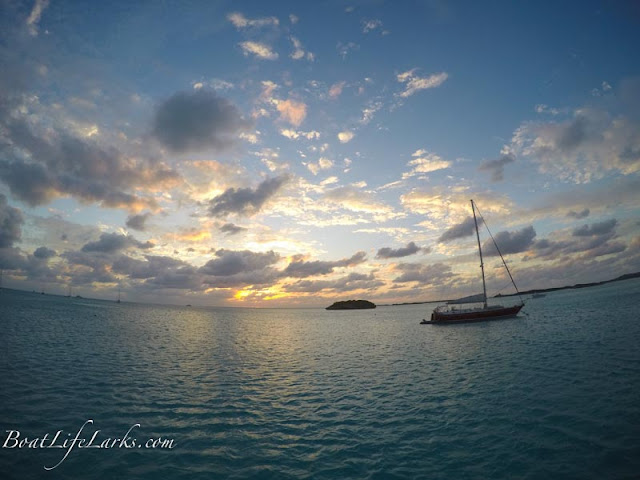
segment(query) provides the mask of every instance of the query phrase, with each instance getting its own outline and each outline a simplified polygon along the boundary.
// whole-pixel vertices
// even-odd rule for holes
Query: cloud
[[[280,134],[290,139],[294,139],[305,138],[308,140],[318,139],[320,137],[320,133],[317,131],[298,131],[291,129],[281,129]]]
[[[273,51],[270,46],[262,43],[250,41],[246,41],[239,44],[245,56],[253,55],[257,58],[263,60],[275,60],[279,57],[278,53]]]
[[[401,283],[418,282],[423,285],[429,285],[440,286],[449,283],[456,275],[451,271],[451,267],[442,263],[430,264],[431,265],[411,264],[400,263],[395,269],[403,273],[393,280],[394,283]]]
[[[504,169],[505,165],[515,162],[515,156],[512,152],[508,152],[503,154],[497,159],[486,161],[479,166],[479,170],[484,171],[491,173],[492,181],[497,182],[504,180]]]
[[[175,170],[156,160],[142,156],[130,157],[121,153],[116,147],[103,146],[93,139],[76,137],[65,131],[58,131],[46,121],[39,122],[28,119],[26,114],[0,117],[0,137],[4,144],[2,148],[4,155],[0,156],[0,180],[8,185],[13,195],[31,206],[43,205],[60,196],[73,196],[84,202],[100,202],[104,207],[127,208],[134,211],[146,208],[156,209],[157,205],[152,198],[145,198],[128,192],[132,190],[149,190],[172,187],[179,182],[180,176]]]
[[[248,250],[236,251],[222,249],[215,252],[216,257],[198,269],[198,273],[205,275],[202,282],[214,288],[224,288],[241,287],[272,284],[278,279],[279,272],[272,266],[280,260],[280,255],[272,251],[266,252],[253,252]]]
[[[279,22],[278,18],[272,16],[254,19],[249,19],[245,17],[242,13],[238,12],[235,12],[228,14],[227,18],[238,30],[252,27],[255,28],[267,26],[278,26]]]
[[[151,215],[148,211],[147,213],[141,214],[131,215],[127,218],[126,222],[126,226],[135,230],[142,231],[146,231],[146,222]]]
[[[342,93],[345,85],[346,85],[346,82],[342,81],[334,84],[330,87],[329,92],[328,91],[329,98],[334,99],[338,98]]]
[[[272,251],[261,253],[253,252],[248,250],[236,251],[221,249],[215,252],[215,259],[210,260],[203,266],[199,270],[200,273],[213,276],[229,276],[262,270],[276,263],[280,260],[280,255]]]
[[[580,219],[588,217],[590,213],[590,208],[586,208],[578,212],[572,210],[567,213],[567,217],[578,219]]]
[[[56,251],[52,249],[50,249],[44,246],[42,246],[38,248],[33,252],[33,257],[34,257],[41,260],[46,260],[53,257],[57,255]]]
[[[370,20],[363,20],[362,24],[363,26],[363,30],[362,30],[365,34],[377,29],[381,29],[382,27],[382,23],[380,20],[376,19],[372,19]]]
[[[519,253],[527,250],[533,245],[536,234],[535,230],[532,225],[517,231],[512,232],[506,231],[498,232],[494,237],[500,251],[503,255]],[[497,256],[498,254],[494,244],[491,240],[486,240],[482,247],[483,253],[487,256]]]
[[[375,221],[383,221],[398,217],[403,215],[397,213],[389,206],[377,200],[372,192],[365,190],[357,185],[348,185],[334,188],[326,192],[323,197],[325,201],[336,206],[341,210],[347,210],[371,215]]]
[[[28,28],[30,35],[34,36],[38,35],[39,22],[41,18],[43,11],[47,8],[49,4],[49,0],[36,0],[29,16],[26,21],[26,24]]]
[[[389,247],[385,247],[378,250],[376,257],[381,259],[398,258],[409,256],[414,254],[418,252],[422,249],[413,242],[409,242],[406,247],[402,247],[397,249],[393,249]]]
[[[583,237],[590,236],[608,235],[614,230],[617,224],[617,219],[610,219],[598,223],[594,223],[590,225],[586,224],[578,228],[573,231],[573,236]]]
[[[124,235],[117,233],[102,233],[99,240],[85,244],[81,249],[82,252],[87,253],[93,252],[110,254],[123,250],[134,247],[142,249],[147,249],[151,248],[155,245],[150,242],[140,242],[133,237],[128,235]]]
[[[341,43],[343,42],[338,42],[337,47],[338,53],[343,59],[344,60],[350,52],[359,50],[360,46],[357,44],[353,42],[349,42],[345,44]]]
[[[355,135],[353,132],[349,131],[343,131],[338,133],[338,138],[340,142],[344,144],[349,142],[353,139]]]
[[[209,205],[209,215],[216,217],[223,217],[230,214],[235,214],[247,216],[253,215],[259,212],[263,205],[281,189],[289,180],[289,176],[285,174],[281,176],[265,180],[258,185],[255,190],[250,188],[230,188],[221,194],[210,200]]]
[[[429,173],[435,171],[445,169],[451,167],[451,162],[443,159],[438,155],[434,153],[430,153],[424,149],[420,149],[412,154],[414,158],[406,164],[413,167],[412,171],[403,173],[402,178],[406,179],[419,174]]]
[[[291,58],[295,60],[300,60],[305,58],[309,61],[313,61],[315,57],[313,53],[304,50],[300,41],[300,40],[295,37],[291,36],[290,39],[293,45],[294,51],[290,55]]]
[[[616,218],[584,226],[573,230],[568,237],[565,231],[555,235],[555,239],[542,239],[534,242],[532,254],[524,259],[535,258],[542,258],[546,260],[555,260],[559,258],[565,261],[573,254],[582,254],[574,258],[578,261],[590,260],[596,257],[624,251],[628,248],[625,243],[618,241],[612,241],[616,236],[615,228],[618,224]]]
[[[439,237],[438,242],[445,243],[453,240],[470,236],[475,233],[475,223],[473,217],[469,216],[460,223],[455,225],[447,230]],[[482,225],[482,219],[478,219],[478,225]]]
[[[469,200],[470,192],[464,188],[451,189],[440,187],[434,187],[425,191],[415,189],[399,197],[403,206],[413,212],[427,216],[430,221],[443,222],[448,225],[453,226],[468,218],[471,208]],[[477,205],[481,205],[482,213],[498,217],[510,214],[514,208],[513,203],[507,196],[490,193],[476,193],[472,195]]]
[[[448,76],[447,72],[442,72],[425,77],[419,77],[415,75],[416,68],[397,75],[397,81],[401,83],[407,83],[404,91],[398,94],[401,97],[406,98],[421,90],[433,88],[440,86],[447,80]]]
[[[241,227],[236,225],[232,223],[225,223],[225,224],[219,227],[219,230],[224,233],[230,236],[234,235],[247,230],[247,228]]]
[[[617,172],[627,176],[640,171],[640,124],[629,115],[614,115],[595,108],[583,108],[575,111],[572,118],[564,122],[552,123],[527,123],[520,126],[514,133],[510,147],[514,152],[536,164],[541,173],[550,175],[561,181],[570,181],[576,183],[588,183],[601,178],[608,174]]]
[[[306,261],[300,257],[295,258],[281,273],[281,277],[287,277],[302,278],[319,275],[325,275],[333,272],[335,268],[349,267],[358,265],[362,263],[366,260],[366,253],[361,250],[351,257],[336,261]]]
[[[378,111],[383,107],[383,103],[379,101],[370,101],[367,106],[363,109],[361,118],[359,122],[366,125],[366,124],[370,123],[373,118]]]
[[[290,99],[277,102],[277,109],[280,114],[280,120],[285,121],[294,126],[299,127],[305,119],[307,112],[307,107],[305,103],[295,100]]]
[[[376,279],[374,273],[366,274],[354,272],[335,280],[301,280],[289,285],[285,285],[283,289],[288,292],[305,293],[317,293],[323,291],[341,292],[342,293],[357,290],[371,290],[379,287],[384,286],[384,282]]]
[[[310,162],[306,163],[307,168],[316,176],[321,170],[326,170],[330,169],[334,165],[333,161],[325,157],[321,157],[316,163]]]
[[[14,243],[20,241],[21,237],[21,227],[24,222],[23,216],[20,210],[9,205],[6,196],[0,193],[0,249],[5,248],[12,247]]]
[[[192,92],[178,92],[161,104],[155,114],[153,129],[154,136],[165,146],[175,153],[211,148],[220,151],[232,145],[241,133],[247,131],[250,127],[249,122],[245,121],[236,107],[226,99],[219,97],[213,92],[200,89]]]

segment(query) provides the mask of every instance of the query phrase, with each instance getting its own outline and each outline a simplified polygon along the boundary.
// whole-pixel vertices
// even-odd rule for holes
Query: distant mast
[[[118,296],[116,304],[117,303],[121,303],[121,300],[120,296],[121,290],[119,285],[118,290]]]

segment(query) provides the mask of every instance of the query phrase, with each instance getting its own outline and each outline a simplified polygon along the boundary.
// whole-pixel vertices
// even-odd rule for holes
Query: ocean
[[[430,305],[391,306],[359,311],[327,311],[320,309],[243,309],[156,306],[62,297],[4,290],[0,294],[0,479],[92,479],[105,478],[176,479],[418,479],[640,479],[640,280],[629,280],[581,289],[557,291],[529,301],[518,318],[484,323],[453,325],[419,325],[432,309]]]

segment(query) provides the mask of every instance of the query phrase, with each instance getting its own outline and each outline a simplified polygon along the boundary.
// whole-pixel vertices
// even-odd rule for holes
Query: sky
[[[4,287],[114,299],[119,289],[124,301],[243,307],[324,307],[337,300],[364,298],[379,304],[426,301],[475,294],[482,290],[470,199],[474,199],[522,291],[606,280],[640,270],[640,10],[637,2],[571,1],[564,2],[452,1],[235,1],[93,2],[0,0],[0,265]],[[481,230],[489,295],[512,293],[510,283],[486,231]]]

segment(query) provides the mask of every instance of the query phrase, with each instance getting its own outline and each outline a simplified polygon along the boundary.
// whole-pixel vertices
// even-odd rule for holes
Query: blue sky
[[[0,84],[0,260],[4,285],[65,294],[70,286],[81,295],[111,298],[120,286],[126,300],[240,306],[323,306],[336,299],[367,298],[380,303],[418,301],[476,293],[480,287],[473,233],[469,228],[469,198],[474,198],[500,242],[522,290],[602,280],[639,270],[640,68],[636,50],[640,40],[640,9],[632,2],[447,2],[443,1],[209,2],[114,2],[102,3],[40,1],[2,3],[0,59],[4,71]],[[491,256],[489,294],[503,293],[504,274]]]

